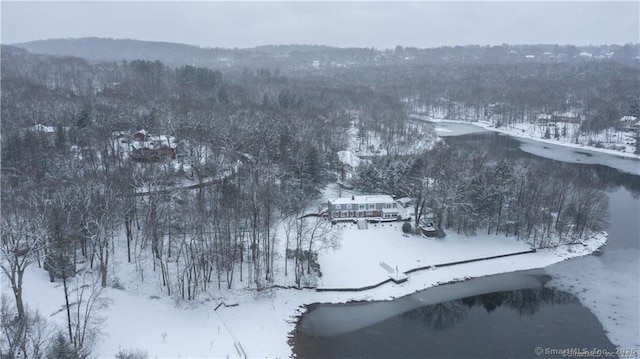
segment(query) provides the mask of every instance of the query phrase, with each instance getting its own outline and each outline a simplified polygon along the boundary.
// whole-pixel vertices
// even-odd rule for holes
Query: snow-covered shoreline
[[[436,124],[436,132],[443,137],[447,137],[479,132],[491,131],[509,136],[520,142],[520,150],[539,156],[564,162],[603,165],[634,175],[640,175],[640,156],[632,153],[627,153],[603,148],[599,148],[552,139],[546,139],[517,129],[495,128],[489,122],[483,121],[472,122],[421,116],[414,117]],[[453,125],[460,128],[446,128],[447,125]]]
[[[476,126],[493,132],[503,133],[516,138],[529,139],[553,145],[568,147],[599,153],[603,153],[627,158],[640,159],[640,155],[603,148],[599,148],[582,144],[578,144],[567,141],[561,141],[554,139],[546,139],[541,137],[537,137],[516,127],[512,128],[502,127],[497,128],[493,126],[491,122],[482,120],[471,122],[470,121],[454,120],[423,116],[419,116],[420,119],[430,122],[437,123],[452,123]]]
[[[360,292],[318,292],[307,290],[293,294],[294,296],[280,303],[290,311],[288,318],[288,335],[294,330],[299,316],[303,313],[306,305],[317,303],[341,303],[365,301],[386,301],[413,294],[422,290],[445,284],[472,278],[476,278],[505,273],[542,268],[569,259],[589,255],[605,245],[607,238],[606,234],[598,234],[581,244],[567,245],[551,249],[538,250],[538,252],[519,256],[501,258],[485,261],[462,264],[434,270],[411,273],[407,282],[400,284],[389,283],[377,288]],[[275,296],[286,298],[291,295],[292,290],[277,290]],[[276,353],[269,353],[268,356],[282,357],[291,355],[291,353],[283,351]],[[256,346],[257,352],[252,348],[247,352],[262,353]],[[229,317],[233,321],[237,321],[238,317]]]

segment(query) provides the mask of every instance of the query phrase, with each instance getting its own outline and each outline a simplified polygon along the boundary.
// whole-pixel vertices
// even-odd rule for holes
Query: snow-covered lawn
[[[344,230],[340,249],[336,251],[329,249],[322,253],[319,259],[323,276],[320,282],[319,288],[359,288],[376,284],[389,278],[389,270],[384,268],[384,264],[393,269],[391,273],[394,277],[396,267],[400,273],[416,268],[452,262],[520,252],[531,250],[529,245],[504,236],[482,235],[471,237],[449,233],[444,239],[428,238],[413,235],[405,237],[401,230],[401,223],[392,222],[390,223],[369,224],[368,230],[359,230],[355,224],[339,224]]]
[[[177,303],[158,292],[153,276],[149,272],[144,283],[140,283],[132,265],[121,260],[117,263],[116,274],[125,290],[107,288],[104,295],[111,300],[111,305],[100,313],[106,318],[101,328],[104,333],[97,351],[99,357],[112,357],[121,349],[139,348],[148,352],[150,358],[196,358],[241,357],[243,352],[249,357],[287,357],[291,355],[291,349],[287,342],[289,333],[294,329],[295,317],[301,313],[301,306],[316,302],[345,302],[353,300],[387,300],[410,294],[438,284],[466,278],[543,267],[561,260],[590,253],[605,242],[606,236],[599,236],[589,240],[587,246],[575,245],[534,253],[463,264],[412,273],[408,277],[408,281],[401,284],[388,283],[373,289],[361,292],[317,292],[313,290],[271,289],[259,293],[242,289],[228,291],[213,289],[198,301]],[[386,279],[386,271],[380,265],[381,261],[401,271],[426,265],[527,250],[529,245],[509,238],[490,236],[467,237],[450,234],[444,239],[432,239],[402,236],[398,222],[378,229],[372,226],[368,230],[344,229],[341,249],[320,254],[323,286],[371,284],[381,278]],[[54,313],[63,305],[64,299],[61,283],[49,283],[47,273],[33,265],[26,273],[24,297],[30,308],[36,308],[63,328],[65,321],[64,313]],[[214,308],[223,301],[236,306]]]

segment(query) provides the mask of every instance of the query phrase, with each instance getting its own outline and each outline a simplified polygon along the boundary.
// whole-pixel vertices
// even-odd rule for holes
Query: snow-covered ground
[[[521,252],[531,250],[529,245],[504,236],[484,235],[469,237],[449,233],[445,239],[429,238],[418,236],[402,236],[401,223],[391,222],[389,223],[369,224],[369,229],[360,231],[355,224],[339,224],[344,227],[343,234],[344,239],[338,251],[327,249],[319,258],[323,276],[319,284],[319,288],[360,288],[376,284],[388,279],[390,274],[395,276],[396,267],[399,274],[415,268],[498,255]],[[385,268],[385,264],[394,271],[390,272]]]
[[[141,283],[133,265],[125,262],[125,246],[116,247],[116,268],[112,276],[119,278],[123,289],[107,288],[104,295],[112,301],[109,307],[100,313],[106,318],[101,328],[104,333],[97,352],[100,357],[112,357],[118,350],[137,348],[147,351],[150,358],[207,357],[241,357],[243,351],[249,357],[287,357],[291,355],[291,349],[287,342],[288,335],[294,328],[296,316],[301,313],[301,306],[316,302],[345,302],[355,300],[387,300],[410,294],[439,284],[471,277],[543,267],[570,257],[585,255],[604,244],[606,236],[597,236],[586,242],[586,247],[580,244],[534,253],[451,266],[411,273],[407,282],[400,284],[389,283],[371,290],[351,293],[288,289],[271,289],[258,293],[244,289],[224,290],[211,289],[210,294],[193,303],[177,302],[159,293],[154,274],[147,273],[145,282]],[[320,254],[323,285],[343,286],[369,282],[385,276],[381,261],[402,270],[459,259],[502,254],[509,251],[519,251],[529,249],[526,244],[502,237],[482,236],[468,238],[449,235],[443,240],[403,236],[399,228],[400,222],[380,228],[371,227],[366,230],[344,229],[341,249]],[[62,306],[64,299],[60,283],[49,283],[47,273],[33,265],[26,273],[24,297],[29,307],[38,309],[59,325],[65,325],[64,313],[53,314]],[[222,302],[239,305],[213,309]]]

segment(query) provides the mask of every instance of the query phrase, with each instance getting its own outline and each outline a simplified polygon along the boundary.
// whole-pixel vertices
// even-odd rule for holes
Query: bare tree
[[[18,315],[21,319],[25,314],[24,305],[22,295],[24,275],[26,270],[36,259],[36,253],[43,244],[46,232],[42,216],[40,216],[32,210],[27,210],[28,204],[21,198],[13,198],[9,201],[7,196],[3,196],[2,224],[0,228],[0,253],[2,257],[0,261],[0,267],[9,281],[15,301]]]
[[[43,358],[47,351],[52,336],[54,332],[52,327],[38,312],[32,313],[27,309],[21,318],[9,303],[10,299],[3,295],[0,301],[0,323],[2,327],[2,335],[0,338],[0,352],[10,358],[21,358],[38,359]]]
[[[121,210],[120,199],[110,185],[99,185],[85,188],[89,193],[83,194],[89,199],[87,220],[84,224],[84,228],[90,237],[93,250],[91,254],[98,258],[99,262],[99,270],[101,274],[101,283],[102,287],[106,287],[110,252],[114,235],[117,228],[117,219]]]
[[[74,277],[70,279],[68,295],[70,299],[59,311],[66,311],[71,314],[68,324],[70,330],[69,337],[69,341],[73,346],[76,351],[88,356],[95,346],[97,339],[101,333],[100,326],[104,319],[103,317],[99,316],[99,312],[107,307],[109,303],[108,299],[102,297],[101,276],[92,271],[84,270],[77,273]]]

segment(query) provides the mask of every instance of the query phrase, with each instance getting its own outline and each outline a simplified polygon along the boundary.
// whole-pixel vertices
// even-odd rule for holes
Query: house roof
[[[174,136],[160,135],[146,135],[146,139],[142,141],[132,141],[132,148],[142,148],[146,147],[151,148],[160,148],[162,147],[177,148],[178,144]],[[140,133],[139,130],[136,134]]]
[[[41,125],[43,124],[39,124],[29,127],[29,130],[41,132],[51,133],[55,132],[55,127],[51,126]]]
[[[620,120],[621,121],[628,121],[632,122],[637,120],[638,118],[634,116],[626,115],[627,116],[623,116]]]
[[[563,112],[555,111],[553,114],[553,116],[557,117],[568,118],[578,118],[580,117],[579,114],[572,112]]]
[[[395,200],[389,195],[366,195],[364,196],[360,196],[344,197],[335,199],[330,201],[331,204],[350,204],[359,203],[357,204],[364,203],[395,203]]]
[[[352,152],[350,151],[338,151],[337,153],[339,161],[344,164],[347,165],[351,166],[353,168],[357,167],[360,163],[361,159]]]

